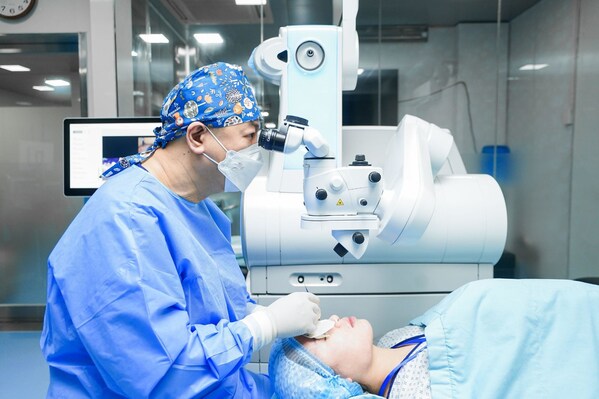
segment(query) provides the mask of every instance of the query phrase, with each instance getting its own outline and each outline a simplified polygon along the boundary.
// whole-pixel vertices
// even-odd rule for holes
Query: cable
[[[478,153],[478,147],[477,145],[473,127],[473,120],[471,112],[471,106],[470,97],[468,89],[466,82],[463,81],[459,81],[440,89],[424,95],[401,100],[398,100],[398,104],[401,103],[409,102],[420,99],[431,97],[455,86],[462,85],[465,91],[466,98],[467,104],[467,110],[469,121],[469,128],[472,139],[472,143],[473,147],[475,153]]]

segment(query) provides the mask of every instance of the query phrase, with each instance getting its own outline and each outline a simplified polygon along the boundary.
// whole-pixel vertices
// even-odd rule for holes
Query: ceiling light
[[[235,0],[237,6],[238,5],[265,5],[267,1],[265,0]]]
[[[21,49],[17,48],[4,48],[0,49],[0,54],[10,54],[21,53],[22,51]]]
[[[269,112],[265,111],[262,111],[261,114],[262,117],[267,117],[269,116]]]
[[[49,79],[45,81],[45,84],[55,87],[59,87],[70,86],[70,83],[67,81],[60,79]]]
[[[194,34],[194,37],[199,44],[219,44],[224,43],[224,40],[222,36],[218,33],[196,33],[198,34]]]
[[[520,67],[519,70],[527,71],[530,70],[539,70],[544,68],[548,66],[548,64],[527,64]]]
[[[138,55],[138,53],[136,51],[132,50],[131,52],[131,56],[133,57],[137,57]]]
[[[169,40],[162,34],[140,34],[139,37],[147,43],[153,44],[154,43],[169,43]]]
[[[33,89],[39,91],[54,91],[54,88],[49,86],[33,86]]]
[[[276,128],[276,124],[271,122],[269,122],[265,124],[265,127],[268,129],[272,129]]]
[[[362,75],[364,73],[364,69],[362,68],[358,68],[357,73],[357,75]]]
[[[0,68],[4,69],[8,71],[15,72],[26,72],[30,71],[30,69],[26,67],[19,65],[0,65]]]
[[[16,105],[23,106],[31,106],[32,104],[31,102],[25,101],[18,101],[17,100]]]

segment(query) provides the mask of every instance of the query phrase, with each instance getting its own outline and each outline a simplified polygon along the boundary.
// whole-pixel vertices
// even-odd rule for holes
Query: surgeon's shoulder
[[[117,203],[125,207],[133,205],[138,205],[160,203],[160,200],[158,192],[164,190],[164,187],[152,176],[148,172],[137,166],[132,166],[124,171],[108,179],[96,192],[90,199],[90,202],[98,203],[97,205]]]
[[[131,167],[109,179],[91,196],[65,233],[83,234],[92,226],[111,225],[120,220],[126,219],[133,209],[137,212],[145,209],[150,212],[160,201],[153,192],[155,183],[149,178],[146,172],[137,167]]]

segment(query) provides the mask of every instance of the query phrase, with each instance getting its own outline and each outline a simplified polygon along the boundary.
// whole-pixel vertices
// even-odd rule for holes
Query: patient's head
[[[310,339],[303,337],[296,338],[308,351],[334,370],[338,374],[343,377],[355,380],[366,371],[370,365],[372,360],[373,342],[373,331],[369,322],[364,319],[357,319],[354,317],[345,317],[340,319],[338,316],[331,316],[330,319],[336,321],[334,328],[327,333],[328,337],[324,339]]]
[[[372,326],[365,320],[359,320],[353,317],[340,319],[333,315],[331,319],[336,320],[334,328],[328,332],[326,339],[316,340],[303,337],[290,338],[276,341],[271,350],[269,365],[269,372],[275,392],[281,398],[349,398],[363,393],[362,389],[358,383],[350,381],[355,379],[367,368],[372,359]]]

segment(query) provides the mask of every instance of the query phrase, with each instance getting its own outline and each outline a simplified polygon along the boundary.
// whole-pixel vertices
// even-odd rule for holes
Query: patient
[[[409,326],[390,332],[381,339],[378,346],[373,345],[373,330],[368,320],[351,317],[340,318],[335,315],[329,318],[336,321],[334,328],[328,332],[326,338],[317,340],[304,337],[298,337],[277,342],[271,352],[269,369],[275,383],[275,390],[281,398],[312,398],[316,397],[347,398],[362,394],[364,390],[391,398],[407,397],[412,398],[430,398],[426,344],[423,335],[424,328],[414,326]],[[292,376],[293,380],[280,381],[280,375]],[[399,364],[401,369],[395,370]],[[398,348],[392,348],[397,343]],[[320,375],[310,375],[316,373]],[[326,395],[321,394],[326,391]]]
[[[277,398],[347,398],[367,395],[364,391],[390,398],[431,398],[439,397],[464,398],[527,398],[531,397],[558,398],[568,397],[594,398],[599,388],[599,286],[564,280],[482,280],[467,284],[450,294],[445,299],[407,326],[388,333],[374,347],[372,327],[368,321],[351,317],[330,316],[336,323],[325,339],[317,340],[300,337],[277,341],[273,346],[269,363],[269,372]]]

